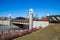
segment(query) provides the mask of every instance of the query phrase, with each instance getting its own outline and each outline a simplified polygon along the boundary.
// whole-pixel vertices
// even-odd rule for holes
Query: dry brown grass
[[[57,25],[51,25],[45,28],[37,30],[36,32],[32,32],[32,33],[24,36],[13,39],[14,40],[60,40],[60,24],[55,24]]]

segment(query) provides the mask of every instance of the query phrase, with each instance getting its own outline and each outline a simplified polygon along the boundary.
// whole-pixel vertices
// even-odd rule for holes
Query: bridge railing
[[[27,29],[21,30],[17,28],[18,29],[8,29],[0,30],[1,31],[0,38],[1,40],[6,39],[4,40],[12,39],[16,37],[22,36],[30,33],[37,30],[37,28],[33,28],[29,30],[30,29]],[[5,32],[3,31],[7,30],[7,32]],[[12,30],[13,30],[13,31],[12,32]]]

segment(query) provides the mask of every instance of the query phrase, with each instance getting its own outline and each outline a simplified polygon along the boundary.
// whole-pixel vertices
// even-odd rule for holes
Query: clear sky
[[[31,7],[34,11],[34,16],[40,17],[45,16],[48,14],[53,15],[60,15],[60,0],[0,0],[0,16],[7,16],[8,18],[8,14],[11,13],[12,17],[19,17],[19,16],[23,17],[27,17],[29,14],[29,10]]]

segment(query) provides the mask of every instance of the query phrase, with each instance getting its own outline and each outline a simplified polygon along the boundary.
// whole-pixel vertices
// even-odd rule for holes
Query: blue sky
[[[34,16],[40,17],[45,16],[48,14],[53,15],[60,15],[60,0],[0,0],[0,16],[7,16],[8,18],[8,14],[11,13],[12,17],[19,17],[19,16],[23,17],[27,17],[29,14],[29,10],[31,7],[34,11]]]

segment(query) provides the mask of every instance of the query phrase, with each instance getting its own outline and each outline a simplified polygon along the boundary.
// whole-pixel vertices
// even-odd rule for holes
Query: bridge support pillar
[[[11,14],[9,14],[9,25],[7,26],[11,27]]]
[[[32,29],[33,27],[33,9],[30,9],[29,12],[29,29]]]

